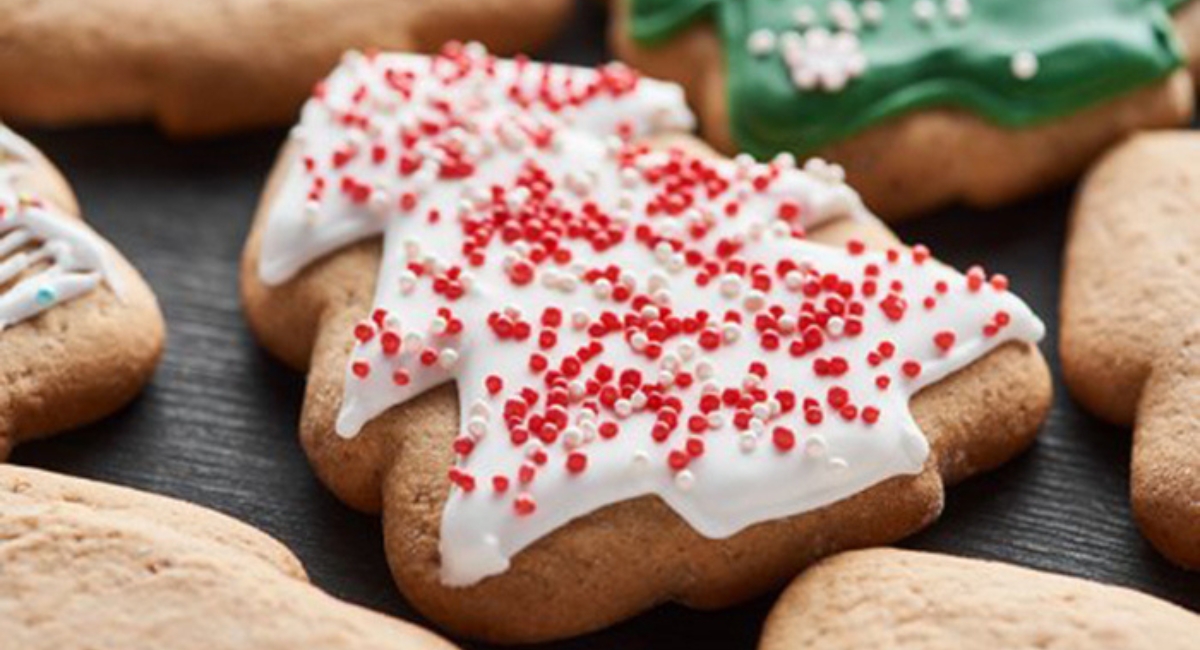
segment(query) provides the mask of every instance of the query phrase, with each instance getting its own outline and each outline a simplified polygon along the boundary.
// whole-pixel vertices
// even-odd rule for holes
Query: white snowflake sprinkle
[[[783,57],[789,67],[792,82],[802,90],[823,90],[829,92],[841,91],[851,80],[862,76],[867,67],[867,60],[857,36],[845,31],[834,34],[823,28],[812,28],[802,36],[794,32],[787,33],[781,43]]]

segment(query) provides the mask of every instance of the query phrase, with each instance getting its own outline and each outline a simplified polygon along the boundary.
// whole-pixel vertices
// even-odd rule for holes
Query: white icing
[[[300,163],[289,168],[280,193],[270,208],[259,267],[260,278],[269,285],[285,282],[314,260],[347,245],[383,233],[397,210],[390,208],[384,216],[358,210],[342,197],[332,197],[314,213],[307,201],[308,176]],[[591,132],[615,133],[619,122],[627,121],[638,130],[631,135],[639,136],[692,130],[695,120],[684,104],[682,91],[677,85],[642,79],[637,92],[615,99],[601,97],[572,112],[569,118]],[[396,53],[381,54],[374,60],[352,51],[326,81],[332,103],[348,108],[352,105],[349,95],[362,83],[382,95],[373,108],[381,112],[374,124],[375,138],[394,139],[397,132],[431,110],[415,101],[405,104],[393,93],[388,93],[382,71],[387,68],[406,69],[425,74],[430,68],[429,57]],[[329,104],[311,100],[303,109],[300,125],[293,130],[291,142],[312,158],[324,160],[345,141],[346,132],[332,127]],[[532,72],[521,74],[513,61],[497,61],[494,82],[474,84],[461,100],[501,105],[491,120],[501,120],[513,106],[501,90],[515,79],[533,90],[541,78]],[[394,156],[383,169],[373,169],[361,159],[351,164],[354,170],[371,175],[395,198],[396,182],[394,171]],[[570,66],[529,63],[530,70],[548,68],[555,77],[573,76],[583,81],[595,76],[594,70]],[[418,174],[405,185],[417,192],[436,191],[436,179]],[[418,83],[417,97],[424,97],[429,88]],[[481,122],[490,119],[480,115]],[[362,142],[369,138],[356,136]]]
[[[104,241],[77,221],[56,212],[54,208],[30,197],[20,195],[15,188],[17,178],[37,156],[33,146],[0,124],[0,331],[64,302],[74,299],[92,290],[103,280],[117,290]]]
[[[930,452],[907,407],[910,397],[1009,340],[1040,340],[1044,326],[1018,298],[977,278],[972,289],[965,277],[915,253],[859,253],[798,240],[778,218],[782,206],[795,206],[805,227],[836,217],[871,218],[835,167],[813,160],[802,172],[786,157],[764,166],[745,159],[700,162],[733,184],[679,217],[647,217],[643,207],[662,186],[643,176],[677,155],[665,152],[632,153],[605,138],[624,119],[638,136],[686,128],[693,123],[677,87],[642,79],[630,94],[596,99],[561,114],[516,107],[502,90],[517,79],[541,77],[497,61],[493,76],[480,71],[483,53],[467,51],[476,64],[466,78],[449,84],[430,74],[430,59],[405,55],[352,56],[329,78],[324,95],[306,105],[295,143],[314,168],[296,161],[270,208],[259,272],[265,283],[284,282],[317,257],[383,231],[384,247],[374,303],[389,315],[361,325],[371,337],[354,349],[336,430],[349,437],[378,414],[448,380],[457,380],[463,437],[474,446],[453,471],[474,478],[475,489],[452,488],[440,525],[441,578],[447,585],[468,585],[506,570],[513,555],[573,519],[623,500],[656,494],[702,535],[721,539],[759,522],[795,515],[845,498],[891,477],[919,472]],[[724,272],[702,287],[681,255],[628,239],[600,254],[583,240],[561,239],[574,255],[571,265],[534,264],[534,281],[518,288],[507,275],[529,246],[491,240],[483,266],[466,267],[470,286],[453,302],[435,293],[430,278],[413,276],[410,261],[441,271],[462,262],[463,219],[481,219],[493,184],[509,188],[506,199],[514,212],[531,205],[527,196],[512,196],[513,181],[526,161],[535,161],[555,182],[554,198],[577,215],[590,200],[604,212],[710,252],[721,238],[741,242],[740,257],[772,269],[784,259],[862,286],[868,262],[879,266],[878,293],[862,300],[861,335],[852,334],[849,314],[823,322],[824,345],[798,358],[788,353],[807,275],[799,271],[776,279],[766,292],[747,286],[748,279]],[[611,281],[584,282],[582,270],[610,265],[622,268],[619,280],[687,317],[708,309],[723,346],[711,352],[698,347],[695,334],[666,340],[659,360],[643,357],[646,332],[603,336],[604,353],[585,363],[580,379],[589,378],[599,363],[638,371],[683,401],[682,422],[661,444],[649,436],[657,416],[638,392],[593,416],[582,404],[596,401],[581,381],[568,386],[567,422],[550,445],[536,440],[513,445],[504,409],[523,387],[535,387],[541,399],[532,411],[543,412],[548,394],[542,375],[530,370],[530,354],[538,350],[541,314],[552,305],[564,313],[555,348],[542,351],[551,367],[592,339],[585,326],[606,310],[628,315],[631,304],[614,302]],[[360,155],[335,171],[330,160],[346,143],[396,142],[399,126],[430,114],[430,104],[448,99],[466,134],[447,138],[473,150],[475,172],[462,181],[397,175],[395,150],[380,164]],[[704,434],[690,435],[687,420],[709,389],[744,388],[754,361],[769,371],[760,385],[776,398],[708,413]],[[332,187],[343,174],[367,183],[381,200],[358,204],[331,190],[312,203],[308,196],[314,178],[325,176]],[[779,351],[764,353],[754,315],[772,304],[788,309],[777,323],[786,333]],[[486,324],[489,314],[508,310],[534,326],[528,341],[500,340]],[[538,149],[524,136],[497,134],[516,122],[554,126],[554,145]],[[807,424],[801,405],[783,414],[778,389],[820,400],[821,424]],[[417,72],[411,97],[401,102],[380,83],[388,69]],[[908,304],[904,317],[893,323],[881,305],[892,281],[901,281]],[[830,387],[845,389],[857,413],[847,422],[827,401]],[[848,359],[852,371],[838,378],[816,375],[814,360]],[[670,456],[695,438],[705,450],[684,467],[670,467]],[[895,354],[873,368],[866,359],[883,339],[895,344]],[[403,350],[388,355],[381,343],[383,329],[403,335]],[[776,447],[773,430],[784,425],[794,434],[794,449]],[[591,71],[549,65],[550,76],[590,78]],[[565,465],[570,452],[586,454],[586,470],[574,474]],[[369,125],[345,127],[342,116],[359,114],[368,105]],[[446,334],[443,306],[464,326],[461,334]],[[408,191],[420,195],[415,208],[403,212],[395,199]],[[716,324],[727,309],[743,315],[743,325]],[[920,362],[922,372],[913,379],[900,372],[902,361]],[[537,469],[532,483],[520,484],[520,467],[530,463]],[[689,239],[692,221],[712,228],[702,239]],[[957,337],[946,352],[933,341],[941,331]],[[607,422],[619,424],[620,433],[609,440],[597,430]],[[984,335],[1001,310],[1008,316],[1008,325]],[[766,190],[755,190],[753,178],[776,173]],[[417,361],[425,347],[437,352],[432,366]],[[504,379],[495,396],[485,385],[493,374]],[[503,494],[492,489],[496,474],[510,479]],[[734,218],[720,211],[732,199],[742,206]],[[738,410],[751,414],[745,431],[734,424]],[[519,516],[515,510],[528,499],[536,508]],[[880,373],[891,379],[886,391],[875,384]],[[866,407],[877,409],[878,421],[866,422]],[[622,152],[635,162],[629,168],[617,164]],[[396,385],[396,371],[407,373],[409,384]],[[442,215],[436,224],[425,217],[434,208]],[[937,298],[932,309],[919,303],[926,296]],[[695,378],[690,388],[680,387],[683,375]],[[362,86],[371,89],[366,98],[353,99]],[[655,320],[653,306],[640,317]]]

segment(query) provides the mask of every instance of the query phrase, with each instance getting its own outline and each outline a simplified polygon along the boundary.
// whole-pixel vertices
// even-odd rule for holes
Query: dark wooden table
[[[140,399],[116,416],[80,431],[19,448],[11,461],[136,487],[209,506],[258,526],[290,546],[302,559],[317,584],[335,595],[404,618],[419,619],[396,591],[385,564],[379,521],[346,509],[316,481],[298,444],[296,432],[304,379],[266,355],[256,344],[243,321],[237,291],[238,259],[264,177],[285,134],[281,131],[183,145],[164,140],[150,127],[114,127],[51,132],[23,131],[59,164],[73,184],[89,219],[145,273],[165,309],[169,330],[168,351],[155,379]],[[932,528],[904,543],[910,547],[1006,561],[1133,587],[1200,611],[1200,577],[1170,566],[1139,536],[1128,503],[1129,432],[1101,424],[1073,404],[1057,377],[1057,317],[1061,252],[1072,193],[1069,189],[1003,210],[983,213],[960,210],[938,215],[898,229],[906,241],[927,243],[943,258],[961,268],[978,261],[1011,277],[1014,287],[1046,321],[1050,329],[1042,348],[1056,372],[1054,407],[1036,446],[1007,466],[951,490],[944,515]],[[554,646],[564,648],[752,648],[773,597],[769,596],[737,608],[705,614],[670,605],[604,632]],[[546,59],[582,63],[604,61],[603,14],[597,3],[583,3],[570,32],[541,55]]]

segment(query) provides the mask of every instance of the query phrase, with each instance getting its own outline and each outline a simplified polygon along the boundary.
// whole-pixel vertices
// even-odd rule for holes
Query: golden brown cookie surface
[[[457,252],[453,245],[426,253],[444,260],[440,264],[406,251],[418,244],[436,241],[472,217],[470,206],[454,220],[443,221],[441,208],[457,208],[463,204],[411,204],[411,211],[388,215],[385,202],[371,203],[371,192],[395,197],[404,211],[406,181],[392,182],[391,170],[415,172],[402,150],[350,138],[372,157],[355,160],[335,133],[318,130],[319,120],[302,123],[299,137],[284,150],[267,189],[248,242],[243,263],[242,289],[249,319],[262,343],[291,365],[309,371],[308,390],[301,422],[301,439],[317,473],[344,501],[363,510],[383,512],[389,562],[402,590],[417,608],[449,629],[471,636],[508,642],[542,640],[578,634],[611,624],[670,599],[698,607],[720,607],[742,600],[784,581],[802,566],[836,550],[888,542],[910,534],[940,513],[943,486],[1002,463],[1029,445],[1048,407],[1050,392],[1046,367],[1035,347],[1022,340],[1010,340],[920,392],[912,403],[913,414],[932,450],[912,472],[888,475],[846,498],[828,500],[820,507],[793,510],[784,516],[767,517],[730,535],[705,535],[661,498],[646,496],[613,500],[583,513],[513,552],[510,566],[478,572],[455,585],[461,574],[446,569],[448,555],[460,550],[443,533],[455,500],[462,505],[466,491],[524,515],[533,514],[514,493],[559,480],[548,472],[527,481],[519,475],[464,477],[462,430],[476,425],[459,421],[460,396],[480,388],[472,382],[437,386],[418,365],[394,366],[388,359],[371,356],[369,345],[381,345],[387,358],[414,361],[424,347],[450,349],[449,339],[401,337],[409,356],[402,355],[397,338],[385,345],[386,335],[425,332],[418,313],[427,306],[416,302],[387,307],[400,318],[394,328],[384,313],[375,320],[372,294],[406,287],[403,265],[395,278],[396,260],[419,260],[423,278],[439,278]],[[794,183],[817,199],[805,206],[818,212],[828,206],[828,218],[809,230],[810,239],[831,252],[894,247],[894,236],[862,212],[856,198],[840,183],[823,180],[815,186],[816,172],[802,173],[779,162],[780,184]],[[377,377],[401,387],[430,381],[428,393],[402,396],[404,402],[369,417],[361,430],[343,427],[348,400],[378,397],[355,382]],[[563,149],[546,146],[567,158],[547,167],[547,173],[578,172],[582,177],[595,164],[596,142],[577,143],[564,133]],[[730,172],[729,161],[714,162],[702,145],[686,137],[674,143],[679,169],[704,169],[710,164],[722,174]],[[350,203],[323,203],[294,189],[310,187],[304,174],[316,171],[349,180],[323,183],[352,198]],[[520,302],[522,277],[512,287],[492,285],[483,259],[472,284],[499,308],[505,302]],[[460,317],[466,332],[481,337],[473,296],[445,303],[452,313],[434,331],[439,334]],[[785,458],[795,441],[768,431],[760,443],[766,459]],[[503,127],[448,111],[460,131],[470,134],[505,132]],[[635,93],[606,106],[605,117],[629,109],[621,100],[644,108],[663,87],[650,85],[644,97]],[[505,378],[494,386],[498,393],[515,381],[532,381],[537,363],[531,358],[531,374],[522,374],[523,363],[495,369]],[[662,152],[609,140],[615,154],[624,150],[634,160]],[[499,151],[489,145],[468,140],[457,144],[443,142],[449,151]],[[420,195],[446,199],[440,194],[460,187],[452,178],[422,191]],[[676,486],[717,476],[697,467],[695,474],[674,473]],[[474,344],[487,346],[482,358],[502,356],[504,341],[474,339]],[[323,251],[286,274],[291,253]],[[747,198],[753,218],[771,219],[770,204],[755,204]],[[342,227],[362,227],[362,242],[345,244]],[[455,162],[454,174],[464,165],[490,169],[487,156]],[[863,409],[830,411],[829,417],[855,422]],[[387,132],[388,125],[366,114],[367,132]],[[386,228],[388,262],[372,234]],[[989,325],[975,323],[959,335],[972,340]],[[715,449],[726,432],[716,426],[705,435]],[[414,246],[401,242],[405,223],[416,229]],[[551,441],[556,465],[573,457]],[[537,493],[546,511],[553,513],[554,493]],[[299,234],[290,247],[279,247],[279,232]],[[925,259],[926,252],[895,249],[891,255]],[[471,362],[465,342],[450,361]],[[327,108],[317,101],[305,113],[319,119]],[[358,180],[365,170],[381,170],[371,185]],[[441,367],[447,355],[437,352],[423,365]],[[438,111],[455,103],[435,94],[432,104]],[[911,309],[935,309],[938,303],[915,299]],[[589,449],[598,467],[603,453],[597,443]],[[423,129],[429,134],[442,134],[436,119]],[[562,245],[581,252],[580,243],[564,238]],[[665,467],[652,464],[652,471],[669,480]],[[290,212],[293,205],[312,208],[307,214]],[[871,385],[872,395],[890,384],[885,381]],[[499,79],[512,72],[496,62]],[[421,92],[413,87],[414,100],[410,104],[421,105]],[[566,72],[558,69],[547,76],[564,80]],[[329,170],[321,146],[330,146]],[[567,116],[584,123],[587,112]],[[539,68],[532,67],[532,79],[543,78]],[[361,209],[353,206],[353,196],[362,196]],[[321,234],[336,238],[329,249]],[[560,301],[580,300],[568,291]],[[486,89],[466,95],[476,98],[487,95]],[[364,220],[373,208],[375,217],[392,220]],[[529,149],[530,159],[536,162],[541,154]],[[600,164],[598,180],[610,172]],[[448,274],[441,290],[452,290]],[[360,99],[364,105],[387,98]],[[772,236],[796,237],[790,230]],[[437,226],[417,226],[416,218]],[[652,105],[647,115],[661,115]],[[665,456],[666,445],[653,451]],[[815,364],[811,356],[798,363]],[[615,436],[612,448],[623,448]],[[391,76],[404,76],[402,66]],[[822,457],[814,443],[811,454]],[[669,486],[661,493],[676,496]],[[388,385],[378,391],[387,398]],[[630,437],[649,432],[632,430]],[[770,167],[751,167],[765,173]],[[547,337],[546,350],[555,347]],[[567,337],[565,327],[556,336]]]
[[[453,646],[418,628],[336,600],[308,584],[301,563],[279,543],[251,527],[197,506],[124,488],[13,466],[0,466],[0,622],[6,646],[31,650],[72,647],[163,648],[291,649],[299,647],[429,649],[447,650]]]
[[[1073,395],[1091,412],[1112,423],[1135,426],[1131,487],[1134,511],[1146,536],[1171,560],[1191,568],[1200,567],[1200,430],[1194,408],[1197,334],[1200,330],[1200,268],[1195,261],[1200,245],[1200,175],[1192,163],[1200,153],[1200,137],[1190,132],[1166,132],[1133,138],[1109,154],[1089,174],[1077,197],[1066,254],[1061,313],[1062,322],[1061,349],[1065,379]]]
[[[9,81],[0,88],[0,118],[42,125],[153,119],[169,134],[192,137],[287,123],[314,83],[346,49],[390,48],[430,52],[448,39],[478,40],[504,52],[536,47],[551,38],[571,12],[571,0],[292,0],[216,0],[201,2],[166,0],[95,0],[82,5],[70,0],[53,0],[34,3],[10,2],[0,8],[0,38],[6,55],[0,60],[0,77]]]
[[[1195,636],[1200,630],[1200,618],[1184,609],[1131,590],[994,562],[892,549],[849,552],[825,560],[805,572],[785,591],[768,618],[759,648],[765,650],[819,647],[842,648],[880,647],[921,650],[995,647],[1126,650],[1194,647]]]
[[[0,386],[0,460],[4,459],[15,444],[85,424],[110,414],[132,399],[150,379],[164,344],[164,322],[154,295],[136,270],[111,246],[79,219],[77,205],[63,177],[30,145],[0,124]]]
[[[1057,186],[1075,178],[1108,147],[1137,130],[1174,127],[1190,121],[1193,111],[1195,85],[1186,69],[1068,115],[1019,129],[1003,127],[970,111],[940,105],[899,114],[821,148],[816,153],[846,167],[848,177],[870,207],[886,221],[899,221],[957,203],[990,209]],[[682,83],[699,117],[704,138],[724,153],[734,153],[738,148],[732,124],[726,53],[721,38],[709,19],[702,19],[665,41],[649,45],[631,36],[631,0],[614,0],[609,42],[620,58],[652,75]],[[1200,3],[1190,2],[1178,9],[1174,17],[1176,33],[1184,43],[1191,68],[1197,68],[1200,37]],[[908,6],[887,9],[888,16],[908,14]],[[871,27],[862,27],[861,39],[871,38]]]

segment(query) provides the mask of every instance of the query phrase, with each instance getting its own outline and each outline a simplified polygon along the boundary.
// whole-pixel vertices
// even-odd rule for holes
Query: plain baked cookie
[[[1165,132],[1137,136],[1110,153],[1090,172],[1077,197],[1066,253],[1061,315],[1061,351],[1065,380],[1072,394],[1091,412],[1112,423],[1134,427],[1131,486],[1133,510],[1144,533],[1165,556],[1188,568],[1200,568],[1200,417],[1195,404],[1200,366],[1200,218],[1200,171],[1194,162],[1200,157],[1200,135],[1192,132]]]
[[[14,466],[0,466],[0,646],[25,650],[76,648],[261,650],[306,648],[341,649],[451,650],[452,645],[419,628],[334,599],[309,584],[298,560],[283,546],[260,531],[213,511],[175,500],[105,484]]]
[[[844,166],[850,181],[873,210],[887,220],[901,219],[958,202],[985,208],[1010,202],[1072,179],[1110,145],[1136,130],[1185,124],[1193,111],[1193,82],[1184,67],[1183,43],[1199,68],[1200,4],[1183,0],[1062,0],[1055,2],[1009,2],[1005,0],[909,1],[785,0],[615,0],[610,42],[620,57],[652,75],[682,83],[699,114],[704,137],[724,152],[747,151],[767,158],[782,150],[801,156],[818,154]]]
[[[572,11],[572,0],[96,0],[41,0],[0,4],[0,119],[39,125],[59,125],[118,120],[155,120],[169,135],[204,136],[242,129],[288,123],[311,90],[313,81],[328,70],[346,48],[382,48],[429,52],[451,38],[479,40],[503,52],[533,49],[553,37]]]
[[[15,444],[94,421],[117,410],[136,395],[152,375],[164,344],[164,324],[155,297],[135,269],[110,245],[81,221],[77,205],[64,179],[34,147],[0,124],[0,388],[0,462]]]
[[[1161,650],[1193,648],[1200,629],[1200,618],[1182,608],[1135,591],[995,562],[892,549],[877,549],[844,553],[828,559],[805,571],[782,595],[766,622],[759,650],[790,650],[802,648],[887,648],[895,650],[956,650],[967,648],[1086,650]]]
[[[454,633],[508,643],[546,640],[602,628],[670,599],[702,609],[730,605],[781,583],[809,562],[837,550],[894,541],[932,522],[942,507],[943,485],[994,467],[1029,445],[1049,406],[1047,367],[1035,347],[1043,326],[1000,277],[973,268],[965,277],[937,263],[924,247],[905,249],[867,212],[835,168],[814,160],[802,171],[786,156],[768,164],[718,158],[687,135],[651,148],[640,139],[677,133],[693,123],[678,86],[640,77],[621,64],[592,69],[497,59],[475,46],[449,49],[434,60],[416,55],[349,56],[308,105],[267,186],[244,256],[242,287],[248,318],[261,341],[280,358],[309,373],[300,436],[316,472],[341,499],[358,509],[383,512],[387,554],[400,589],[418,609]]]

